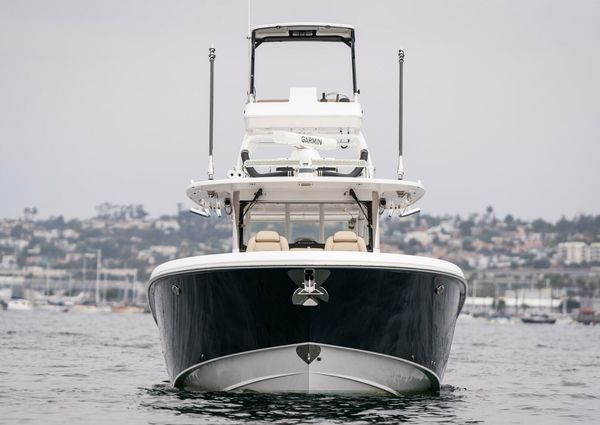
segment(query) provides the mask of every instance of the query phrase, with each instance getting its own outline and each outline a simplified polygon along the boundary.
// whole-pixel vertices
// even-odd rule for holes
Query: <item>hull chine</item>
[[[419,392],[438,391],[440,387],[440,380],[434,372],[420,365],[403,359],[371,352],[330,345],[308,342],[239,353],[214,359],[194,365],[180,373],[173,382],[174,386],[194,391],[240,391],[318,393],[363,393],[387,395],[396,395]]]

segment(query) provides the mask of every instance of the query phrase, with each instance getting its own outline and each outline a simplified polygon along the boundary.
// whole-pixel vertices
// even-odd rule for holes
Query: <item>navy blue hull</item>
[[[292,304],[292,294],[298,287],[288,273],[294,267],[197,271],[162,277],[153,281],[149,288],[149,301],[159,329],[168,371],[172,382],[184,370],[194,365],[223,356],[258,349],[308,342],[320,343],[369,351],[412,361],[426,367],[442,378],[450,351],[456,320],[464,301],[466,285],[459,279],[434,273],[370,268],[324,268],[331,273],[322,286],[329,292],[329,301],[310,307]]]

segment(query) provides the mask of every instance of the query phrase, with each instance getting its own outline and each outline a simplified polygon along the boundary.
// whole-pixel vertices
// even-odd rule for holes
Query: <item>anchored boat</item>
[[[528,315],[521,318],[522,323],[535,324],[555,324],[557,320],[558,319],[547,314],[538,314],[535,313]]]
[[[246,131],[236,164],[224,180],[213,180],[212,151],[212,76],[215,51],[210,50],[211,78],[211,118],[209,152],[209,181],[193,182],[187,189],[187,196],[198,205],[191,211],[202,216],[228,217],[232,222],[232,252],[179,259],[162,264],[152,273],[148,286],[149,304],[160,332],[168,373],[174,386],[194,390],[232,390],[316,392],[368,392],[394,394],[439,390],[448,358],[456,321],[465,299],[466,283],[462,272],[456,265],[436,259],[380,252],[380,217],[405,216],[419,212],[412,205],[425,194],[422,184],[403,179],[401,120],[398,180],[377,179],[362,129],[362,108],[358,101],[355,60],[355,32],[352,26],[327,24],[281,24],[253,28],[250,39],[250,72],[248,98],[244,113]],[[300,41],[331,42],[350,47],[353,95],[335,92],[318,95],[315,88],[290,88],[288,100],[265,100],[257,98],[254,82],[255,51],[265,43]],[[273,145],[290,149],[286,158],[261,157],[261,151]],[[401,112],[403,54],[400,50],[400,108]],[[335,158],[340,151],[353,153],[354,158]]]

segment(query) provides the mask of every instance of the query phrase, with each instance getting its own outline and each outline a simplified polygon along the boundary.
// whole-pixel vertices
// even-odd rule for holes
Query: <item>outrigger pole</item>
[[[399,66],[399,129],[399,155],[397,175],[399,180],[402,180],[404,176],[403,155],[403,75],[404,51],[400,49],[398,52]]]
[[[213,122],[214,88],[214,61],[216,57],[215,48],[211,46],[209,49],[210,75],[210,96],[209,119],[209,153],[208,176],[209,180],[213,180],[214,176],[213,153]]]

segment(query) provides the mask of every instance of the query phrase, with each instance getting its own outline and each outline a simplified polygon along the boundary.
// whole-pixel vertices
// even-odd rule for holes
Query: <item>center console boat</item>
[[[397,394],[439,390],[448,359],[456,321],[465,299],[466,283],[462,271],[455,265],[438,259],[380,252],[380,217],[409,215],[418,211],[412,205],[425,194],[422,184],[403,179],[401,155],[397,180],[375,178],[374,166],[362,131],[363,113],[358,98],[355,61],[355,32],[352,26],[327,24],[282,24],[256,27],[251,31],[249,94],[244,113],[246,130],[235,166],[224,180],[213,180],[211,136],[209,180],[191,183],[186,194],[197,206],[191,211],[205,217],[227,217],[232,223],[232,252],[179,259],[162,264],[153,271],[148,286],[149,303],[159,331],[171,385],[187,389],[213,391],[246,390],[265,392],[355,392]],[[257,99],[254,83],[255,50],[268,42],[333,42],[351,50],[353,95],[317,93],[315,88],[290,88],[288,100]],[[268,146],[282,146],[290,152],[286,158],[260,156]],[[335,158],[342,151],[347,158]],[[211,50],[211,69],[215,57]]]

